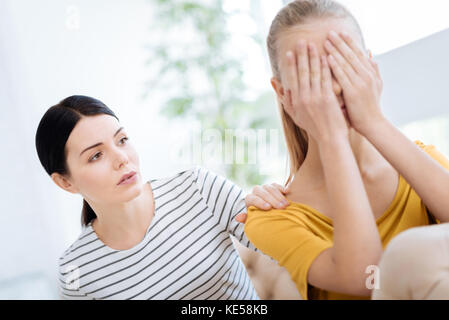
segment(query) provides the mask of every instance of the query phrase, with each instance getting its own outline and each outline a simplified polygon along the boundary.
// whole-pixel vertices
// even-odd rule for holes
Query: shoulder
[[[71,263],[76,263],[77,258],[82,251],[98,240],[95,233],[89,224],[88,226],[84,226],[80,234],[74,242],[60,255],[59,259],[59,263],[60,268],[65,266]]]
[[[272,209],[267,211],[251,206],[248,208],[247,219],[245,225],[245,232],[252,233],[265,232],[276,229],[280,232],[291,227],[308,229],[307,217],[308,215],[307,211],[295,206],[291,205],[284,209]]]
[[[205,168],[201,166],[194,166],[188,169],[171,175],[167,177],[152,179],[150,182],[153,188],[153,191],[159,189],[169,189],[175,186],[183,185],[187,183],[192,187],[196,187],[200,189],[207,183],[211,183],[215,178],[215,180],[220,176],[214,172]]]
[[[203,184],[206,180],[219,178],[224,179],[225,179],[223,176],[213,171],[201,166],[196,166],[192,169],[195,179],[195,181],[199,184]]]
[[[232,181],[228,179],[223,175],[214,171],[208,169],[201,166],[196,166],[193,170],[193,176],[195,181],[200,190],[217,189],[223,188],[227,189],[231,188],[240,189]]]
[[[166,177],[157,178],[149,180],[149,181],[153,187],[154,188],[159,188],[172,183],[178,183],[182,181],[184,181],[195,176],[195,168],[193,167],[186,170],[181,171],[170,175]]]
[[[415,144],[418,146],[431,157],[435,160],[442,166],[446,169],[449,170],[449,159],[444,155],[433,145],[427,145],[422,142],[423,141],[417,140],[416,139]]]

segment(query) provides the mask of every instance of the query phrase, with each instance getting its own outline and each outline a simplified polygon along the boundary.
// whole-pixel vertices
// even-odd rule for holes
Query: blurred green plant
[[[188,123],[196,122],[204,129],[214,128],[220,131],[222,140],[221,146],[225,146],[225,130],[240,129],[279,128],[279,123],[275,117],[276,111],[273,96],[270,92],[255,92],[244,80],[244,61],[241,49],[233,47],[232,34],[228,27],[229,18],[242,14],[240,10],[226,11],[223,6],[223,0],[150,0],[153,6],[153,17],[150,31],[155,38],[148,47],[150,55],[147,63],[152,67],[153,76],[146,84],[145,98],[158,90],[163,90],[165,99],[161,113],[171,119],[181,119]],[[248,153],[245,151],[245,163],[222,164],[227,177],[244,187],[263,183],[267,176],[259,175],[258,164],[248,164]],[[243,14],[257,26],[258,31],[247,35],[247,39],[264,51],[261,28],[261,14],[258,0],[250,0],[251,10]],[[235,147],[248,149],[248,140],[242,141],[233,137]],[[234,152],[225,148],[223,152]]]

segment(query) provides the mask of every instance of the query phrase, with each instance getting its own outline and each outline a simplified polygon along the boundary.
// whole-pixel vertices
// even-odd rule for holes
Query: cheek
[[[107,194],[105,191],[110,189],[113,184],[113,177],[111,173],[110,165],[104,161],[94,164],[88,165],[81,171],[79,175],[80,187],[81,191],[84,195],[93,200],[102,198],[102,195]]]
[[[129,146],[128,156],[129,158],[131,163],[135,165],[137,169],[139,168],[140,160],[139,161],[139,156],[136,150],[133,146]]]

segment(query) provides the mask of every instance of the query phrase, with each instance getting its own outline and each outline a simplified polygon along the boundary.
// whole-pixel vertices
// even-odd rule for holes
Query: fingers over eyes
[[[288,95],[287,97],[288,101],[288,108],[292,107],[291,106],[291,102],[295,101],[299,98],[298,81],[297,73],[296,68],[296,57],[292,51],[287,51],[286,56],[288,69],[286,72],[286,79],[285,77],[286,82],[284,85]],[[287,112],[291,112],[294,110],[287,110]]]
[[[333,89],[332,84],[332,77],[330,67],[327,62],[326,56],[321,56],[322,72],[322,88],[324,92],[328,92],[328,93],[332,92]]]
[[[313,43],[309,44],[310,66],[310,71],[311,69],[310,78],[311,76],[310,82],[311,90],[315,92],[317,92],[321,91],[321,64],[319,55],[317,49]]]
[[[355,55],[359,60],[364,67],[373,71],[371,66],[369,57],[351,36],[345,32],[339,33],[341,38],[348,47],[352,50]]]
[[[297,51],[298,61],[297,68],[297,72],[299,79],[299,89],[301,95],[305,95],[309,94],[310,88],[310,75],[308,51],[308,46],[306,41],[301,40],[298,42]]]

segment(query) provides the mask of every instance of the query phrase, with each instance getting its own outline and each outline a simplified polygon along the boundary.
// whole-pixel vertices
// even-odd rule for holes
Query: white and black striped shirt
[[[79,237],[63,254],[59,260],[59,294],[66,299],[254,299],[258,299],[257,294],[230,237],[232,235],[245,246],[256,250],[244,234],[244,225],[235,221],[235,215],[246,210],[243,191],[231,182],[203,168],[198,167],[165,179],[150,180],[155,202],[155,214],[142,242],[129,250],[115,250],[105,245],[97,236],[90,223],[83,229]]]

